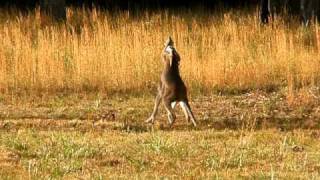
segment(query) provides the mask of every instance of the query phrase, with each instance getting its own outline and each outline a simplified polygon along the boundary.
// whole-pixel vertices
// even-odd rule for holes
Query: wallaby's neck
[[[170,66],[170,64],[168,63],[165,64],[164,71],[162,72],[169,74],[177,75],[181,74],[179,72],[179,67],[177,63],[176,62],[172,62],[174,63]]]

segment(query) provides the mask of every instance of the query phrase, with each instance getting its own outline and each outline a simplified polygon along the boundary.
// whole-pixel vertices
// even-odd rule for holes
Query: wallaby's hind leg
[[[171,103],[168,101],[164,101],[164,105],[166,110],[168,114],[168,120],[171,127],[175,121],[176,117],[171,106]]]
[[[190,121],[190,117],[188,113],[187,108],[185,106],[185,102],[184,104],[181,100],[181,102],[179,102],[180,106],[182,109],[186,119],[189,124]]]
[[[195,128],[197,126],[195,118],[192,112],[189,104],[188,101],[184,102],[186,101],[182,101],[181,100],[180,105],[182,108],[188,121],[189,121],[191,117],[191,120]]]
[[[158,111],[159,105],[161,101],[161,94],[160,90],[157,96],[156,95],[155,103],[153,111],[151,115],[145,122],[147,123],[151,123],[153,124],[155,120],[155,117]]]
[[[176,101],[172,102],[171,105],[172,109],[174,109],[177,103]]]

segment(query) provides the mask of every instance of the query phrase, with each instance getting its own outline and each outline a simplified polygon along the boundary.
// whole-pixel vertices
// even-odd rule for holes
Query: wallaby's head
[[[164,61],[168,61],[170,66],[170,67],[174,66],[178,67],[180,59],[180,57],[178,53],[174,47],[174,43],[171,37],[169,35],[169,37],[166,41],[164,45],[165,45],[164,52],[163,51],[164,55]]]

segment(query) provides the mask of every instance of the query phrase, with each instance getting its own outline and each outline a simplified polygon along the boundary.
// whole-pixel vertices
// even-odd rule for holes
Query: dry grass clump
[[[36,91],[55,92],[68,90],[78,92],[91,90],[108,92],[117,91],[136,91],[141,92],[155,86],[161,69],[161,64],[159,57],[163,42],[170,34],[175,41],[177,48],[182,56],[181,69],[183,77],[192,91],[239,91],[255,89],[271,90],[287,86],[291,88],[311,86],[317,86],[320,78],[320,34],[318,25],[313,25],[308,30],[296,24],[285,24],[282,19],[278,18],[268,26],[261,26],[255,13],[244,14],[237,12],[232,12],[219,16],[198,15],[194,18],[188,12],[181,11],[178,15],[167,12],[149,13],[141,14],[139,18],[132,17],[130,12],[120,12],[115,16],[108,12],[94,10],[89,13],[83,10],[68,9],[68,19],[65,24],[53,26],[42,26],[40,20],[38,11],[27,16],[16,15],[1,11],[0,30],[0,91],[5,92]]]

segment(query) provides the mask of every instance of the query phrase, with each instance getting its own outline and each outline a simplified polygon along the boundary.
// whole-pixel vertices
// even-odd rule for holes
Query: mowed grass
[[[0,179],[22,179],[26,178],[35,179],[113,179],[164,179],[168,178],[199,179],[270,179],[274,178],[287,179],[318,179],[320,175],[320,160],[319,101],[315,100],[306,103],[300,100],[301,104],[289,104],[284,95],[275,93],[254,92],[249,94],[230,96],[213,96],[193,97],[191,104],[199,126],[195,128],[186,122],[180,109],[176,108],[177,120],[173,127],[169,127],[165,111],[162,106],[154,126],[143,123],[151,113],[153,104],[153,96],[149,95],[139,96],[127,96],[121,95],[110,97],[100,94],[68,95],[55,96],[45,95],[41,97],[28,97],[4,96],[0,102]]]
[[[63,91],[74,92],[92,91],[109,92],[132,92],[141,93],[155,88],[158,81],[161,68],[160,54],[164,43],[168,36],[172,36],[181,55],[181,73],[191,92],[240,92],[258,89],[269,91],[285,88],[293,89],[319,85],[320,63],[319,53],[320,47],[319,25],[314,23],[308,28],[303,28],[296,20],[289,23],[278,16],[270,25],[264,26],[259,23],[257,11],[249,12],[234,11],[226,12],[209,12],[201,9],[195,12],[186,10],[174,11],[145,12],[137,14],[129,12],[107,12],[94,9],[92,11],[68,9],[68,17],[66,23],[59,25],[53,25],[48,22],[41,22],[39,11],[31,12],[24,17],[18,13],[4,10],[0,12],[0,90],[5,93],[20,92],[50,92],[54,93]]]
[[[239,131],[226,130],[218,131],[211,129],[200,131],[195,130],[166,132],[162,131],[153,131],[141,133],[131,133],[108,130],[98,131],[92,128],[90,132],[70,131],[38,131],[31,129],[21,129],[13,132],[8,131],[0,133],[0,175],[2,179],[21,179],[25,178],[38,179],[74,178],[89,179],[108,179],[112,178],[141,179],[185,178],[190,179],[208,178],[219,179],[270,179],[274,178],[289,179],[318,179],[320,175],[320,155],[319,150],[320,146],[319,139],[320,135],[318,131],[309,131],[297,130],[290,132],[282,132],[273,129],[254,132],[245,130]]]

